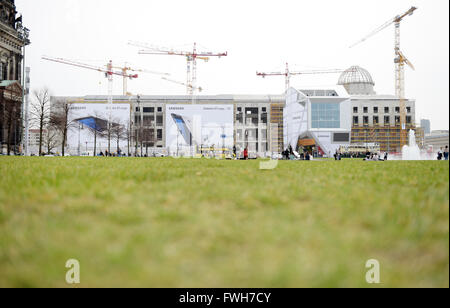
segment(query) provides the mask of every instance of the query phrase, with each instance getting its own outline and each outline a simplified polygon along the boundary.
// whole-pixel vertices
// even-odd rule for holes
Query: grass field
[[[367,259],[377,259],[381,263],[381,287],[449,287],[449,162],[405,162],[321,161],[305,162],[281,161],[275,170],[259,170],[259,161],[226,161],[187,159],[91,158],[4,158],[0,159],[0,287],[67,287],[65,261],[74,257],[81,263],[81,287],[118,287],[372,287],[365,282]]]

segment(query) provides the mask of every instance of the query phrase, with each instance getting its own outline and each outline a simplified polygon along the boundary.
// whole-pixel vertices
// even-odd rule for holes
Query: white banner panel
[[[70,107],[69,119],[72,125],[68,132],[68,145],[70,154],[74,155],[83,154],[87,152],[91,155],[93,154],[95,134],[96,136],[97,151],[97,155],[101,150],[104,154],[108,147],[108,121],[111,121],[111,153],[117,152],[117,143],[119,140],[119,148],[122,153],[127,153],[127,132],[130,122],[130,104],[113,104],[110,111],[110,104],[104,103],[73,103]]]
[[[181,155],[198,154],[202,149],[206,148],[223,149],[223,148],[232,149],[234,141],[234,114],[233,105],[166,105],[166,146],[172,155]]]

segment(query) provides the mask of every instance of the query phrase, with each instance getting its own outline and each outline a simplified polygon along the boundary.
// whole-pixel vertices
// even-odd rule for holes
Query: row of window
[[[156,122],[156,126],[163,126],[163,116],[161,115],[157,115],[156,117],[156,121],[154,116],[143,115],[142,117],[143,121],[143,126],[151,126],[155,125],[155,121]],[[141,125],[141,116],[139,115],[135,115],[135,125]]]
[[[373,116],[372,121],[373,125],[380,124],[380,117],[378,116]],[[360,117],[356,116],[354,116],[353,119],[353,125],[359,125],[360,123]],[[367,125],[369,125],[369,116],[363,116],[362,123],[362,124]],[[389,116],[384,116],[384,123],[386,124],[390,124],[391,122],[391,117]],[[406,116],[406,122],[407,124],[411,124],[412,120],[412,117],[410,116]],[[400,122],[400,116],[395,116],[395,124],[399,124]]]
[[[140,131],[138,130],[137,129],[135,133],[139,138],[140,140],[145,141],[155,141],[155,131],[150,129],[144,129]],[[161,129],[157,129],[156,132],[156,141],[162,141],[163,137],[163,130]]]
[[[363,107],[363,113],[369,113],[369,107]],[[379,113],[379,107],[373,107],[373,113]],[[384,113],[390,113],[390,107],[384,107]],[[359,112],[359,108],[357,107],[353,107],[353,113],[357,113]],[[400,107],[395,107],[395,111],[396,113],[400,113]],[[406,107],[407,113],[411,113],[411,107]]]
[[[154,113],[155,111],[155,107],[143,107],[143,112],[146,113]],[[161,112],[163,111],[162,107],[158,107],[156,108],[157,112]],[[140,112],[140,107],[136,107],[136,112]]]

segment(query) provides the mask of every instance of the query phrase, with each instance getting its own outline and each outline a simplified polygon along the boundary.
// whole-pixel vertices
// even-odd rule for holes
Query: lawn
[[[449,287],[449,162],[426,161],[420,162],[364,162],[360,160],[295,162],[282,160],[275,170],[259,170],[259,161],[232,161],[160,158],[16,158],[0,157],[0,287],[67,287],[65,261],[73,258],[79,260],[81,267],[81,287],[371,287],[365,280],[367,259],[376,259],[381,263],[381,287]]]

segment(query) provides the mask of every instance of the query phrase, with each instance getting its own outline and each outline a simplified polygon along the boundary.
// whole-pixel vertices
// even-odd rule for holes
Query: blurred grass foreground
[[[196,159],[143,158],[16,158],[0,157],[0,287],[67,287],[65,263],[69,259],[79,260],[81,270],[81,287],[371,287],[365,280],[367,259],[376,259],[380,262],[381,287],[449,287],[449,162],[427,161],[412,162],[314,161],[310,162],[281,161],[275,170],[259,170],[259,161],[227,161]]]

